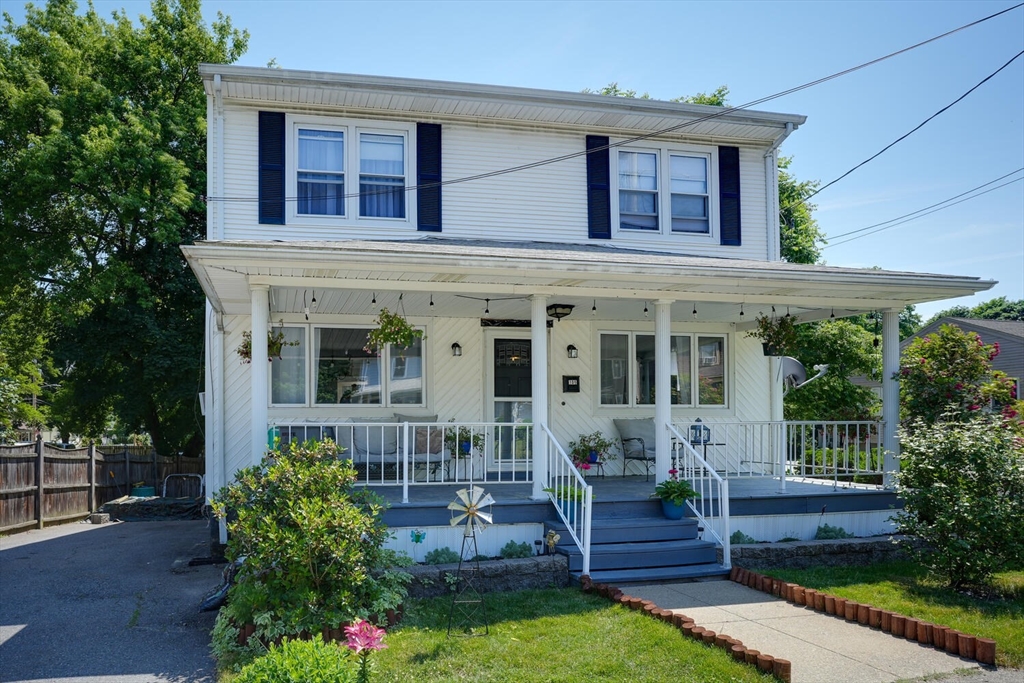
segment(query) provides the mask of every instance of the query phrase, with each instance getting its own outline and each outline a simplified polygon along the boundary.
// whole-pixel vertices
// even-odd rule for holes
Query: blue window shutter
[[[259,169],[258,171],[259,201],[258,219],[260,224],[285,224],[285,114],[280,112],[268,112],[260,111],[258,122]]]
[[[611,239],[610,191],[610,153],[608,147],[609,137],[587,135],[586,140],[588,219],[589,239]]]
[[[417,123],[417,229],[421,231],[442,232],[442,188],[440,184],[442,180],[441,151],[441,124]]]
[[[718,146],[719,164],[719,203],[720,225],[720,241],[721,245],[741,246],[740,193],[740,182],[739,151],[738,147],[724,146]]]

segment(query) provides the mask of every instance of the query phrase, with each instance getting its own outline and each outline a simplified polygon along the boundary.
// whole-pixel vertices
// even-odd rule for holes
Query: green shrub
[[[334,643],[326,643],[317,634],[313,640],[287,640],[280,646],[271,646],[268,652],[243,668],[232,683],[347,683],[356,681],[357,664],[349,657],[347,649]]]
[[[533,551],[530,545],[526,542],[518,543],[510,540],[500,551],[501,557],[505,559],[513,559],[524,558],[533,556]]]
[[[478,562],[487,561],[491,560],[491,557],[483,554],[477,554],[469,560],[472,562]]]
[[[903,533],[919,537],[926,542],[923,549],[909,549],[922,564],[955,588],[989,582],[994,572],[1024,565],[1024,456],[1013,432],[1000,416],[980,416],[968,421],[941,421],[932,425],[920,420],[900,432],[900,470],[896,477],[898,492],[906,505],[894,518]]]
[[[815,536],[815,540],[831,540],[853,538],[854,534],[846,532],[844,528],[840,527],[834,527],[826,523],[818,527]]]
[[[383,618],[387,610],[396,608],[404,599],[410,575],[393,567],[401,563],[396,553],[382,547],[390,534],[380,518],[384,503],[375,494],[355,485],[356,473],[349,461],[338,459],[335,444],[329,442],[293,444],[269,453],[259,465],[238,471],[235,483],[219,491],[214,499],[214,510],[222,517],[232,513],[227,523],[230,534],[227,552],[229,559],[245,557],[214,631],[213,652],[226,660],[222,666],[236,668],[259,653],[259,645],[304,632],[318,633],[325,626],[334,628],[357,618]],[[246,647],[236,645],[237,629],[230,628],[253,623],[257,632]]]
[[[796,542],[801,540],[795,537],[788,536],[779,539],[778,542],[782,543],[785,542]]]
[[[461,559],[459,554],[447,547],[442,547],[426,553],[424,562],[428,565],[434,565],[458,563]]]
[[[730,539],[731,544],[737,545],[754,544],[758,542],[757,540],[752,537],[747,535],[740,530],[737,530],[731,534]]]

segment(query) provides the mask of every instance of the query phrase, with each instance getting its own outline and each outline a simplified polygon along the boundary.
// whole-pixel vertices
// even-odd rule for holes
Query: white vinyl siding
[[[616,232],[612,240],[589,240],[585,159],[583,155],[516,172],[443,187],[443,236],[453,238],[559,242],[610,245],[621,248],[646,249],[702,256],[765,259],[767,247],[763,147],[740,147],[742,247],[721,247],[717,241],[685,235],[648,235],[640,231]],[[415,230],[415,192],[406,192],[406,220],[381,218],[354,221],[327,217],[304,217],[299,221],[290,216],[286,225],[259,225],[257,216],[258,120],[257,109],[225,106],[224,198],[225,239],[288,240],[401,239],[422,237]],[[433,120],[442,125],[442,165],[444,182],[578,152],[584,149],[587,129],[574,133],[541,129],[529,131],[455,121]],[[415,121],[402,123],[384,122],[372,132],[385,132],[390,125],[405,126],[408,131],[406,181],[415,184]],[[287,194],[294,198],[294,170]],[[315,120],[346,120],[319,114]],[[288,212],[295,213],[294,202],[289,202]],[[711,182],[718,180],[712,168]],[[349,189],[354,179],[346,178]]]

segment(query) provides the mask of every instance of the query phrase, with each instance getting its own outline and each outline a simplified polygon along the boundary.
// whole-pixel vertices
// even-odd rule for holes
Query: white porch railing
[[[690,443],[685,435],[669,422],[667,426],[672,438],[674,448],[673,453],[674,467],[678,472],[677,476],[690,483],[691,487],[699,494],[697,498],[687,500],[687,504],[703,528],[713,536],[723,549],[723,566],[727,569],[731,569],[731,538],[729,504],[729,481],[720,475],[715,470]]]
[[[675,427],[715,470],[731,478],[754,477],[770,477],[779,479],[780,487],[785,489],[785,476],[840,480],[848,480],[857,477],[880,476],[884,473],[884,452],[882,447],[883,423],[876,421],[828,421],[736,422],[678,423]]]
[[[539,427],[543,430],[547,444],[547,478],[545,489],[570,535],[582,554],[582,573],[588,575],[590,570],[591,523],[592,517],[593,491],[545,424]]]
[[[413,485],[471,484],[476,482],[499,483],[526,483],[532,481],[532,424],[516,424],[492,422],[457,423],[370,422],[290,422],[270,423],[270,438],[278,438],[282,444],[330,439],[344,449],[342,457],[351,459],[362,484],[403,486],[403,502],[408,502],[408,486]]]

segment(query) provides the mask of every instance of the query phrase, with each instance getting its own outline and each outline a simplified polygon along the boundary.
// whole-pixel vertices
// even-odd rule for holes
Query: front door
[[[532,395],[531,340],[527,338],[494,338],[493,342],[492,397],[493,421],[514,424],[532,424]],[[491,469],[520,469],[525,467],[532,448],[530,427],[501,427],[495,429],[490,465]]]

